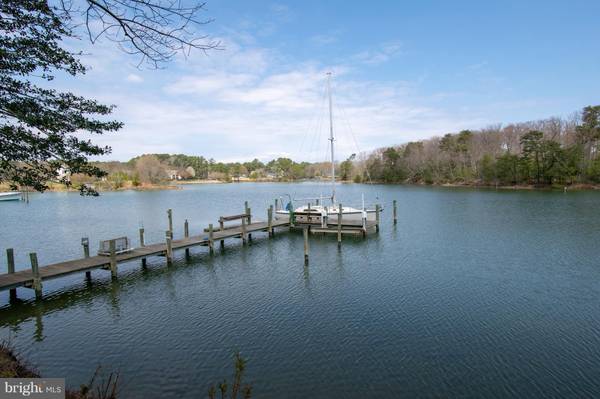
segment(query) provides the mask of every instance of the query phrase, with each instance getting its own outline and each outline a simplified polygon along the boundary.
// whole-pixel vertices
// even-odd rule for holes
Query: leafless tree
[[[220,43],[201,32],[202,27],[213,20],[208,18],[203,18],[201,14],[205,11],[205,3],[192,0],[187,1],[181,0],[59,0],[59,10],[74,27],[83,26],[92,44],[102,37],[117,43],[122,50],[129,54],[138,55],[140,58],[138,66],[145,64],[156,68],[169,61],[179,52],[187,56],[192,50],[206,51],[220,49]]]

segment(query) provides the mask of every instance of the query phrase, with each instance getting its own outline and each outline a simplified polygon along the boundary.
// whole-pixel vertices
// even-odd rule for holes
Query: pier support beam
[[[309,250],[308,231],[308,227],[304,227],[303,231],[304,247],[304,264],[307,265],[308,265],[309,261]]]
[[[338,248],[341,248],[342,234],[342,205],[341,202],[338,206],[338,210],[337,229],[337,240]]]
[[[247,241],[246,224],[246,218],[242,218],[241,232],[241,236],[243,245],[246,245]]]
[[[144,248],[143,247],[145,246],[144,237],[144,232],[145,232],[144,228],[140,228],[139,231],[139,233],[140,247]],[[141,262],[143,267],[145,267],[147,263],[146,260],[146,258],[142,258]]]
[[[214,240],[213,223],[209,224],[209,252],[212,256],[214,253]]]
[[[168,229],[172,234],[173,230],[172,211],[172,209],[169,209],[167,210],[168,222]]]
[[[184,223],[184,236],[186,239],[189,238],[189,224],[187,218]],[[185,249],[185,254],[186,258],[189,258],[190,254],[190,249],[188,248]]]
[[[15,271],[14,250],[10,248],[6,250],[7,260],[7,270],[8,274],[13,274]],[[11,302],[16,300],[17,298],[17,293],[16,288],[12,288],[11,287],[9,296]]]
[[[116,243],[114,239],[110,240],[109,244],[110,260],[110,265],[111,277],[116,279],[117,275],[117,270],[116,249]]]
[[[247,218],[248,224],[251,224],[251,210],[248,205],[248,201],[245,201],[244,205],[245,211],[246,216],[247,214]]]
[[[219,231],[223,232],[224,230],[224,221],[222,217],[220,217],[219,220]],[[220,241],[220,249],[223,250],[224,250],[225,246],[224,245],[224,241],[222,238]]]
[[[37,255],[36,253],[30,253],[31,266],[33,277],[32,287],[35,292],[36,300],[42,299],[42,281],[39,270]]]
[[[396,225],[397,223],[397,201],[395,200],[393,200],[393,224]]]
[[[89,246],[89,239],[88,237],[84,237],[81,239],[81,243],[83,247],[84,254],[84,258],[88,258],[90,257]],[[85,272],[86,279],[89,280],[91,279],[91,270],[90,272],[89,270]]]
[[[172,262],[173,255],[172,246],[172,235],[170,231],[166,231],[166,257],[167,263],[169,266]]]
[[[251,209],[249,208],[247,208],[248,220],[248,225],[252,224],[251,223]],[[252,242],[252,234],[250,233],[248,233],[248,241]]]
[[[273,237],[274,233],[274,229],[272,225],[273,221],[273,207],[274,206],[270,205],[267,212],[268,220],[268,226],[267,228],[269,237]]]
[[[379,232],[380,226],[379,228],[380,220],[380,205],[378,204],[376,204],[376,232]]]

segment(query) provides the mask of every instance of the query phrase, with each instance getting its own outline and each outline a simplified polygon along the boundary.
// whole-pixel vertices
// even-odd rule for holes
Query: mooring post
[[[342,234],[342,205],[341,202],[338,206],[338,210],[337,229],[337,238],[338,248],[341,248]]]
[[[212,255],[214,252],[214,241],[213,234],[214,236],[213,229],[213,223],[209,224],[209,253]]]
[[[251,223],[251,209],[249,208],[247,208],[248,221],[248,225],[252,224]],[[248,233],[248,241],[252,241],[252,234],[250,233]]]
[[[395,200],[393,200],[393,224],[396,225],[397,223],[397,201]]]
[[[367,234],[367,214],[366,210],[363,209],[362,214],[362,234],[363,238],[365,238]]]
[[[278,209],[278,199],[275,199],[274,204],[275,202],[275,211],[279,210]]]
[[[378,204],[376,204],[376,232],[379,232],[380,216],[380,205]]]
[[[224,221],[222,215],[219,219],[220,231],[223,232],[224,230]],[[221,250],[224,250],[224,241],[222,238],[220,241],[220,246]]]
[[[172,214],[172,209],[168,209],[167,211],[168,219],[168,229],[171,233],[173,231]]]
[[[305,265],[308,265],[309,261],[309,251],[308,232],[308,226],[303,229],[304,247],[304,261]]]
[[[185,219],[184,226],[184,236],[186,239],[189,238],[189,224],[187,219]],[[185,254],[186,258],[190,256],[190,251],[189,247],[185,249]]]
[[[139,234],[140,246],[142,249],[145,245],[144,238],[144,228],[140,228],[139,230]],[[146,258],[142,258],[142,266],[145,267],[146,265]]]
[[[241,233],[242,241],[243,245],[246,245],[246,218],[242,218]]]
[[[291,228],[295,227],[295,216],[294,211],[292,208],[289,212],[289,216],[290,226]]]
[[[114,239],[113,239],[109,241],[110,262],[111,277],[116,279],[117,275],[117,271],[116,250],[116,243]]]
[[[81,243],[83,247],[84,254],[84,258],[88,258],[90,257],[89,246],[89,239],[88,237],[84,237],[81,239]],[[87,270],[85,274],[87,280],[88,278],[88,281],[91,277],[91,271]]]
[[[7,270],[8,274],[13,274],[15,271],[14,250],[10,248],[6,250],[7,258]],[[13,301],[17,299],[17,293],[16,288],[11,288],[10,291],[10,301]]]
[[[273,213],[273,207],[274,206],[270,205],[267,212],[268,214],[268,224],[267,228],[268,232],[268,236],[271,237],[273,236],[273,230],[274,230],[272,225]]]
[[[36,253],[30,253],[31,266],[33,277],[33,281],[32,288],[34,289],[36,298],[38,300],[42,298],[42,281],[39,270],[37,255]]]
[[[320,200],[318,199],[316,199],[316,205],[319,206],[320,202]]]
[[[328,209],[326,206],[324,209],[324,214],[322,218],[322,226],[323,228],[327,228],[328,224]]]
[[[172,255],[173,257],[172,250],[172,236],[170,231],[166,231],[166,256],[167,264],[171,264],[172,262]]]
[[[248,224],[251,224],[251,210],[248,205],[248,201],[245,201],[244,205],[245,209],[245,215],[246,215],[248,220]]]

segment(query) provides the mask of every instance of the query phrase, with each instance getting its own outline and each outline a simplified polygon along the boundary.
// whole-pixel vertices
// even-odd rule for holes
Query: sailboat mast
[[[327,72],[328,77],[327,82],[328,93],[329,101],[329,110],[330,132],[330,136],[329,141],[330,139],[331,159],[331,171],[332,193],[332,203],[335,204],[335,172],[334,149],[334,140],[333,123],[332,106],[331,83],[331,72]]]

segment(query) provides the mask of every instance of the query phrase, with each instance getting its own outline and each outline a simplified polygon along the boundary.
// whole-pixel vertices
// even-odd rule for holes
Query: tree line
[[[352,163],[353,180],[358,182],[367,179],[378,182],[393,183],[510,185],[548,185],[593,184],[600,183],[600,157],[598,153],[600,136],[600,106],[588,106],[568,119],[555,117],[543,120],[512,124],[491,126],[480,130],[464,130],[458,133],[379,149]]]
[[[330,166],[327,162],[319,163],[296,162],[289,158],[281,157],[265,163],[257,159],[246,162],[217,162],[213,158],[208,159],[202,156],[179,154],[145,154],[133,158],[128,161],[92,162],[93,166],[104,172],[103,176],[91,176],[84,174],[73,174],[67,177],[71,184],[76,186],[87,185],[102,189],[113,189],[162,184],[174,180],[217,180],[224,181],[249,180],[290,181],[325,177],[329,175]]]

